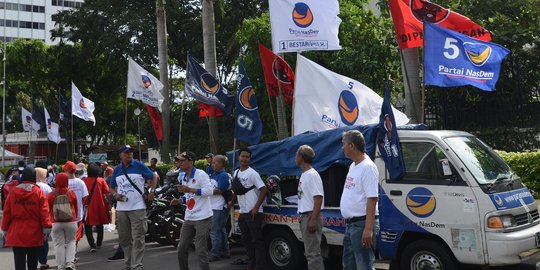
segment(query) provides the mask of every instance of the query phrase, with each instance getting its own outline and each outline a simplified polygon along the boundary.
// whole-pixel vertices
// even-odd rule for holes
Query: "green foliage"
[[[512,152],[496,151],[509,165],[517,174],[522,180],[525,185],[531,190],[537,193],[535,195],[536,198],[540,197],[540,151],[524,152]]]
[[[527,150],[531,150],[540,149],[540,139],[532,134],[540,134],[540,128],[536,127],[528,128],[511,128],[497,127],[495,128],[483,129],[476,131],[470,131],[489,145],[495,149],[499,149],[505,151],[510,151],[517,152]]]
[[[196,160],[194,164],[196,168],[200,169],[204,171],[209,164],[206,159],[198,159],[200,160]]]
[[[160,164],[155,165],[159,168],[164,178],[167,173],[168,172],[177,168],[172,164],[160,163]],[[151,165],[148,162],[147,166]]]

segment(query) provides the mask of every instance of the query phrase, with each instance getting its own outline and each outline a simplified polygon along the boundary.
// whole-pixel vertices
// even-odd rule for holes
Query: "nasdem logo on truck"
[[[408,194],[406,198],[406,204],[408,209],[411,213],[417,217],[424,218],[428,217],[435,211],[436,207],[436,201],[435,197],[432,192],[425,188],[422,187],[418,187],[411,190]]]

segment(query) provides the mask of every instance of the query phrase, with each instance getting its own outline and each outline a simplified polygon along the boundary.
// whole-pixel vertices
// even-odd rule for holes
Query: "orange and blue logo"
[[[204,91],[205,91],[211,94],[216,94],[219,89],[220,86],[218,81],[210,74],[209,73],[205,73],[200,76],[201,81],[201,85]]]
[[[497,195],[495,195],[494,194],[493,199],[498,206],[503,206],[503,201],[501,197]]]
[[[304,28],[309,27],[312,23],[314,19],[313,14],[311,10],[308,5],[302,2],[297,2],[293,10],[292,17],[295,24],[299,27]]]
[[[87,107],[83,99],[81,97],[79,104],[81,108],[86,109],[87,109]]]
[[[257,106],[255,100],[255,96],[254,89],[250,86],[248,86],[241,90],[239,94],[239,102],[242,107],[247,110],[252,111],[257,109]]]
[[[52,127],[52,121],[49,117],[49,119],[47,119],[47,125],[48,129],[51,129]]]
[[[477,66],[481,66],[485,64],[489,59],[490,56],[492,52],[492,48],[489,46],[485,44],[468,42],[464,42],[463,47],[467,56],[467,57],[473,65]]]
[[[32,117],[30,116],[26,116],[26,122],[29,124],[31,124],[32,120]]]
[[[432,215],[436,208],[436,201],[435,197],[432,192],[425,188],[421,187],[418,187],[411,190],[408,194],[406,198],[406,204],[408,209],[411,213],[417,217],[424,218],[428,217]]]
[[[151,80],[148,76],[144,75],[141,75],[142,79],[143,87],[145,88],[149,88],[152,84]]]
[[[358,118],[359,114],[359,109],[357,100],[355,96],[351,91],[347,90],[343,90],[339,96],[338,107],[342,122],[347,125],[350,126],[354,124]]]

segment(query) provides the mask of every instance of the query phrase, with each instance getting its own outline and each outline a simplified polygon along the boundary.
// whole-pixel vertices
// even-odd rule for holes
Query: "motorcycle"
[[[166,174],[168,184],[160,188],[156,189],[155,196],[156,196],[151,206],[147,208],[147,214],[148,230],[145,238],[146,242],[156,242],[163,245],[170,245],[177,246],[182,224],[184,221],[185,206],[181,204],[177,205],[171,205],[170,200],[181,197],[177,190],[177,185],[178,171],[171,171]]]

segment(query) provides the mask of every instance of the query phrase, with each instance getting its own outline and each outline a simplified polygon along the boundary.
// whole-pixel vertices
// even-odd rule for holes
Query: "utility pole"
[[[404,79],[405,93],[406,115],[410,118],[410,123],[424,123],[423,101],[420,84],[419,67],[419,55],[418,48],[409,48],[401,50],[401,59],[402,71]]]
[[[157,30],[158,52],[160,76],[160,80],[163,85],[162,94],[164,98],[164,102],[162,104],[163,137],[161,151],[161,158],[163,162],[168,163],[170,162],[170,111],[169,85],[168,80],[167,34],[166,25],[166,15],[165,8],[166,0],[156,0],[156,16]]]
[[[202,0],[202,17],[203,37],[204,57],[205,69],[213,76],[217,79],[217,69],[215,37],[215,30],[214,11],[213,0]],[[210,143],[211,152],[218,153],[216,138],[218,137],[218,125],[217,120],[215,116],[207,116],[208,118],[209,133]]]

